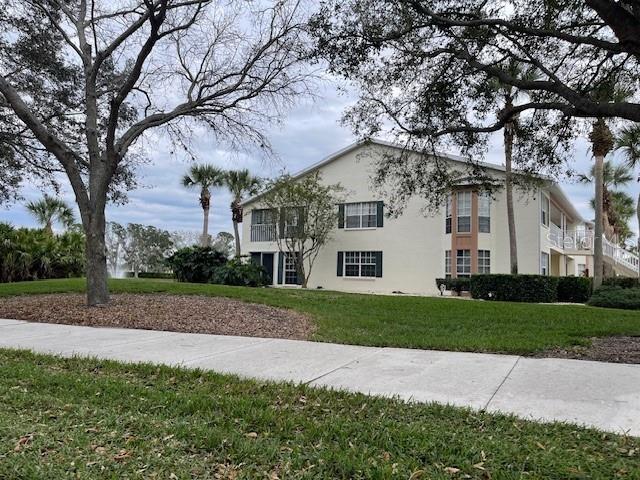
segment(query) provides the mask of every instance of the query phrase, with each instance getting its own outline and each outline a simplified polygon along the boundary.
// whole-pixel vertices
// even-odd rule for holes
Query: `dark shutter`
[[[304,235],[305,221],[305,207],[298,207],[298,224],[297,228],[299,237],[303,237]]]
[[[377,226],[378,228],[383,227],[384,219],[384,202],[382,201],[378,201],[377,204]]]
[[[284,207],[279,209],[279,237],[282,238],[286,238],[284,237],[285,229],[285,218],[286,212]]]
[[[340,251],[338,252],[337,253],[337,276],[343,276],[343,272],[344,262],[343,258],[344,256],[344,252]]]
[[[282,252],[278,252],[278,262],[277,283],[279,284],[283,284],[284,266],[284,253]]]
[[[303,279],[301,273],[301,269],[303,258],[302,259],[302,254],[299,252],[296,253],[297,257],[296,280],[296,284],[301,285],[302,285],[303,281]]]
[[[339,204],[338,207],[338,228],[344,228],[345,214],[345,204]]]
[[[261,253],[259,252],[252,252],[250,253],[251,259],[251,263],[255,264],[256,265],[260,265],[261,263]]]
[[[383,267],[382,263],[383,261],[383,252],[379,251],[375,252],[376,264],[376,277],[382,277]]]

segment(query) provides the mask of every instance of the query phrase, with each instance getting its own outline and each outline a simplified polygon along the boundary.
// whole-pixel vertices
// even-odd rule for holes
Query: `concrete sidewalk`
[[[557,359],[537,359],[505,355],[366,347],[286,340],[105,328],[97,328],[0,320],[0,347],[30,349],[37,352],[67,356],[78,355],[132,362],[146,362],[191,368],[199,368],[267,380],[289,381],[385,396],[395,395],[406,400],[425,402],[433,401],[484,410],[512,413],[524,418],[539,420],[557,420],[583,424],[614,432],[640,436],[640,365],[632,365]]]

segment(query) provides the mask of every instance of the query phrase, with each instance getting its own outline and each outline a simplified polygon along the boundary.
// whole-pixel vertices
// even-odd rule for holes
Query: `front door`
[[[262,266],[266,269],[269,284],[273,284],[274,264],[274,253],[262,253],[262,260],[261,258]]]

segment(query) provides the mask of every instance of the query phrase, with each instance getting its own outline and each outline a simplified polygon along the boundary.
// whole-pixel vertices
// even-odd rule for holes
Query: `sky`
[[[331,83],[321,84],[317,100],[302,102],[288,112],[281,125],[271,126],[266,130],[277,158],[266,160],[255,154],[240,154],[227,151],[204,134],[196,139],[193,146],[198,162],[212,163],[226,169],[249,168],[252,173],[264,177],[273,177],[285,170],[291,173],[301,170],[355,141],[349,129],[339,123],[345,108],[356,100],[354,93],[344,93]],[[198,203],[198,190],[188,190],[181,186],[180,180],[193,162],[186,156],[172,155],[170,141],[155,132],[145,145],[150,146],[148,153],[151,161],[138,169],[138,176],[141,187],[129,193],[129,202],[122,206],[108,206],[107,220],[123,223],[139,223],[151,225],[171,231],[200,231],[202,227],[202,211]],[[33,185],[25,185],[22,191],[24,200],[0,209],[0,222],[9,222],[16,226],[36,227],[36,223],[26,210],[24,204],[28,201],[40,198],[43,192]],[[210,232],[231,231],[230,196],[223,188],[213,191]],[[593,195],[591,186],[560,180],[563,189],[586,220],[594,217],[588,202]],[[579,138],[576,143],[572,166],[577,172],[588,172],[593,159],[585,138]],[[497,164],[503,164],[502,137],[497,133],[492,139],[485,161]],[[62,196],[71,206],[75,203],[69,184],[63,184]],[[626,189],[635,199],[640,191],[639,183],[635,182]],[[637,224],[632,220],[632,230],[637,231]]]

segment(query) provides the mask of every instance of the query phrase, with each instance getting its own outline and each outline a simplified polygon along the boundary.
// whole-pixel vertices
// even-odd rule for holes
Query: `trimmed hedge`
[[[635,310],[640,309],[640,288],[624,288],[620,286],[603,286],[596,290],[588,301],[588,305],[600,307],[626,309]]]
[[[640,280],[636,277],[610,277],[603,280],[602,286],[615,286],[627,289],[630,288],[640,288]]]
[[[138,272],[138,278],[145,279],[174,279],[175,277],[173,273],[159,272]],[[125,272],[125,278],[135,278],[135,273],[133,272]]]
[[[592,279],[585,277],[568,276],[566,277],[558,277],[557,295],[557,299],[559,302],[582,303],[586,303],[589,299],[592,293]]]
[[[471,276],[470,287],[470,291],[473,298],[486,300],[520,302],[543,303],[548,303],[557,301],[558,297],[558,278],[549,276],[537,275],[484,274],[480,274]]]
[[[446,289],[455,292],[459,295],[462,291],[469,291],[470,278],[461,277],[459,278],[436,278],[436,284],[437,288],[440,289],[440,285],[444,284]]]

